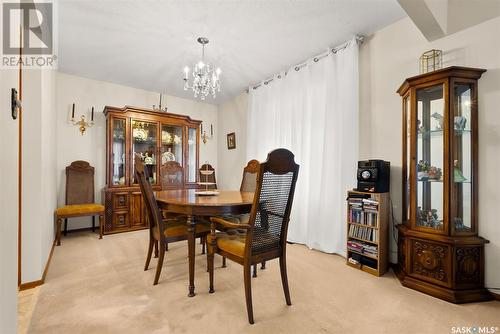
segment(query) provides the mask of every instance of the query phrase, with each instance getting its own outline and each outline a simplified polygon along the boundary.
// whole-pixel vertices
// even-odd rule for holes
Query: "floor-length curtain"
[[[277,74],[271,82],[264,82],[257,88],[249,87],[249,106],[247,124],[247,158],[263,161],[271,150],[281,147],[289,149],[294,153],[300,169],[288,233],[288,241],[306,244],[310,248],[345,255],[346,221],[346,191],[355,185],[356,169],[358,154],[358,47],[355,38],[327,56],[316,61],[312,59],[303,67],[298,70],[292,68],[286,73]]]

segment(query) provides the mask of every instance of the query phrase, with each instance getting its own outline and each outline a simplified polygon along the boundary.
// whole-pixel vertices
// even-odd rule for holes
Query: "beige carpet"
[[[206,271],[206,259],[197,247],[196,268],[196,297],[187,298],[188,271],[186,242],[178,242],[169,246],[159,285],[152,286],[156,259],[152,259],[152,266],[147,272],[143,271],[147,240],[147,231],[110,235],[101,240],[91,233],[75,233],[63,238],[61,247],[56,247],[46,282],[42,287],[28,333],[274,333],[452,333],[452,326],[500,326],[500,303],[496,301],[476,304],[454,305],[403,287],[391,272],[379,278],[346,266],[343,257],[316,252],[300,245],[288,246],[289,279],[293,306],[286,306],[281,285],[278,262],[273,261],[252,280],[255,326],[247,323],[242,276],[242,266],[228,261],[228,268],[220,268],[221,259],[216,257],[215,294],[208,294],[208,275]]]

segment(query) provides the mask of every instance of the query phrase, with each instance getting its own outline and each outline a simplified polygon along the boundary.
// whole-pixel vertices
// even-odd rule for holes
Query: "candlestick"
[[[72,108],[72,119],[74,119],[75,109],[75,103],[73,103]]]
[[[91,116],[91,121],[94,121],[94,108],[92,105]]]
[[[211,123],[211,136],[213,136],[213,126]]]
[[[203,125],[201,122],[200,126],[201,126],[200,132],[201,130],[201,134],[203,134]]]

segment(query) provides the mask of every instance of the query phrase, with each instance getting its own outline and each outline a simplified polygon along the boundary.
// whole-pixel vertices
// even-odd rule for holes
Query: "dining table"
[[[194,272],[195,272],[195,228],[197,223],[201,223],[203,218],[224,215],[236,215],[250,212],[253,202],[254,192],[245,192],[225,190],[216,190],[215,195],[200,195],[198,189],[187,189],[183,190],[164,190],[155,192],[157,202],[160,209],[174,213],[182,214],[187,216],[189,272],[189,297],[195,296]]]

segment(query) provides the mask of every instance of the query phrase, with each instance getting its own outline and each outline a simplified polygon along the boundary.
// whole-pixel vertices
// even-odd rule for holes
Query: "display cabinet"
[[[154,190],[161,190],[161,165],[168,161],[177,161],[182,167],[185,188],[197,188],[197,172],[199,164],[199,128],[201,121],[194,120],[186,116],[152,110],[126,106],[122,108],[111,107],[107,106],[103,109],[106,117],[106,138],[107,144],[106,161],[106,185],[103,191],[103,199],[105,207],[105,219],[104,234],[120,232],[147,228],[148,224],[146,220],[145,210],[139,186],[135,178],[134,169],[135,154],[142,156],[151,182]]]
[[[478,183],[478,101],[477,82],[485,70],[460,67],[449,67],[440,70],[406,79],[398,91],[403,100],[403,204],[403,224],[398,226],[398,276],[404,285],[454,303],[470,302],[490,299],[490,295],[484,287],[484,244],[489,242],[478,235],[477,221]]]

